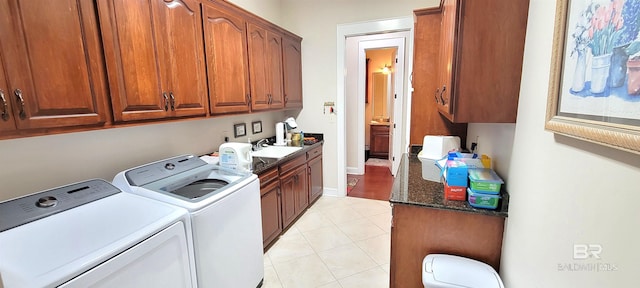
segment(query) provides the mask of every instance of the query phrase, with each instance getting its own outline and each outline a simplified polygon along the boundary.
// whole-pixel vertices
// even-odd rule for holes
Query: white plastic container
[[[252,165],[251,144],[247,143],[238,143],[230,142],[221,144],[219,148],[219,164],[220,166],[236,170],[247,171],[252,171]]]
[[[436,159],[432,159],[424,156],[424,149],[418,153],[418,158],[422,164],[422,177],[423,179],[435,182],[440,182],[441,176],[441,169],[436,165],[436,161],[441,158]]]
[[[443,254],[430,254],[423,259],[422,268],[422,280],[425,288],[505,288],[497,272],[490,266],[481,262],[463,257]]]
[[[423,139],[423,145],[422,149],[423,157],[431,159],[440,159],[445,156],[451,151],[460,151],[460,138],[457,136],[446,136],[426,135]]]

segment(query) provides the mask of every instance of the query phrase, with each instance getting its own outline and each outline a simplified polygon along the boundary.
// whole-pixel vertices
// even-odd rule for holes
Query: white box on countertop
[[[436,159],[432,159],[424,155],[424,149],[418,153],[418,158],[422,164],[422,177],[423,179],[435,182],[440,182],[441,176],[441,169],[436,165],[436,161],[441,158]]]
[[[460,138],[457,136],[446,136],[426,135],[423,139],[423,145],[422,149],[423,157],[438,160],[442,158],[452,151],[460,151]]]

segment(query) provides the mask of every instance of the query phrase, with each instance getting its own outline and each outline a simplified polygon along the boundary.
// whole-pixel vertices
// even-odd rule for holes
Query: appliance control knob
[[[47,196],[39,199],[38,200],[36,204],[36,206],[43,208],[49,208],[53,207],[57,205],[58,201],[55,197],[51,196]]]
[[[165,169],[170,170],[176,169],[175,168],[175,164],[171,163],[168,163],[165,165]]]

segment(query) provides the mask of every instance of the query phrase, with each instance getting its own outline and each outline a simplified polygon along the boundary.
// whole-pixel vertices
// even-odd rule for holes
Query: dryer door
[[[161,231],[142,242],[60,286],[61,287],[161,287],[171,288],[178,287],[194,287],[196,283],[192,282],[186,234],[183,222],[178,222]]]

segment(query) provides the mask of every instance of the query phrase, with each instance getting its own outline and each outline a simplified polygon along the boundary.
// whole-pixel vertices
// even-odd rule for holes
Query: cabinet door
[[[268,76],[269,98],[269,108],[274,109],[283,108],[284,106],[283,77],[284,77],[283,71],[282,50],[282,36],[278,33],[268,30],[267,33],[268,64],[266,72]]]
[[[153,16],[152,23],[154,27],[158,54],[158,58],[162,79],[166,79],[166,84],[165,92],[169,94],[170,114],[175,117],[205,115],[207,107],[206,87],[202,33],[202,22],[199,1],[193,0],[152,0],[151,4]]]
[[[302,108],[303,105],[302,100],[302,87],[301,52],[301,44],[299,40],[284,36],[283,39],[283,47],[284,91],[285,108]]]
[[[246,23],[242,17],[217,7],[205,4],[203,8],[204,20],[204,33],[206,48],[209,92],[210,108],[210,113],[215,114],[249,112],[250,108],[249,93],[249,80]]]
[[[169,95],[163,92],[163,86],[160,69],[157,59],[161,57],[166,57],[164,50],[156,50],[156,38],[153,27],[154,23],[151,7],[147,1],[115,0],[111,1],[99,0],[98,5],[104,45],[104,50],[111,91],[111,99],[115,121],[126,121],[165,118],[169,109]]]
[[[4,67],[2,59],[2,55],[0,52],[0,131],[16,131],[16,126],[13,115],[10,102],[10,96],[7,92],[9,91],[6,82],[4,71]]]
[[[106,88],[96,14],[96,9],[92,0],[66,1],[31,1],[1,0],[0,5],[0,39],[6,73],[6,80],[10,86],[6,87],[5,98],[11,98],[15,122],[19,129],[46,128],[100,124],[106,122]]]
[[[284,175],[280,179],[281,192],[282,218],[282,225],[283,229],[289,226],[296,217],[296,192],[297,188],[296,185],[296,177],[295,170]]]
[[[295,187],[296,191],[295,192],[296,197],[295,198],[296,217],[302,213],[304,209],[308,208],[309,201],[308,178],[307,165],[302,165],[295,169]]]
[[[252,23],[248,23],[248,42],[251,97],[252,110],[256,111],[269,109],[269,99],[268,83],[269,79],[267,74],[268,60],[267,40],[266,29],[263,28]]]
[[[441,33],[439,71],[439,85],[436,91],[437,97],[439,101],[438,109],[445,114],[449,114],[453,113],[453,106],[455,102],[452,100],[454,91],[452,84],[453,71],[455,71],[455,60],[457,24],[457,14],[459,9],[458,0],[444,0]]]
[[[371,156],[384,157],[388,157],[389,149],[389,141],[390,137],[389,132],[389,126],[381,125],[371,125],[370,147],[370,152]]]
[[[261,189],[261,202],[262,222],[263,244],[264,247],[268,246],[273,240],[277,238],[282,231],[281,202],[280,183],[276,180]]]
[[[309,203],[313,202],[321,196],[323,191],[323,172],[322,155],[319,156],[312,159],[308,162],[309,178],[308,186],[309,196]]]

